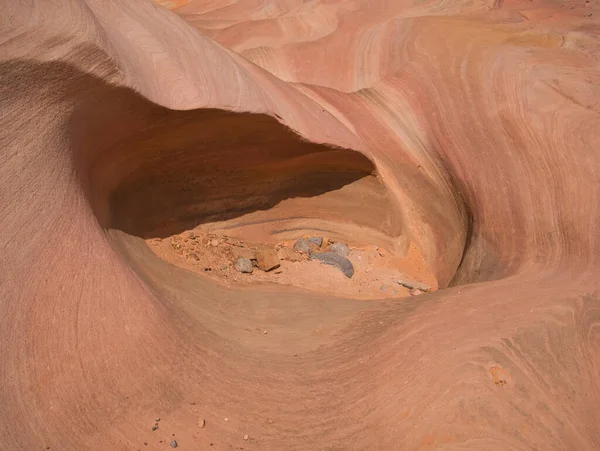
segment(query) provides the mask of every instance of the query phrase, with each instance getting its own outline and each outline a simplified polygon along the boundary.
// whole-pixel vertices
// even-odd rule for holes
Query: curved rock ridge
[[[180,449],[381,449],[600,450],[600,234],[599,9],[595,2],[501,1],[210,1],[80,0],[19,2],[0,0],[0,250],[0,450],[164,449],[174,440]],[[233,235],[275,242],[311,232],[352,237],[402,254],[418,248],[441,290],[403,299],[351,299],[270,283],[232,287],[172,265],[155,255],[145,241],[189,230],[202,224]]]

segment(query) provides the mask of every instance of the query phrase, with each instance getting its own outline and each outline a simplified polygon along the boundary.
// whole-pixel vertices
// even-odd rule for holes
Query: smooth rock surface
[[[170,9],[141,0],[0,1],[0,377],[0,450],[126,450],[167,448],[174,431],[183,447],[210,449],[311,450],[590,450],[600,450],[600,125],[599,6],[597,1],[401,1],[159,0]],[[390,249],[414,242],[435,275],[440,291],[414,299],[362,301],[271,284],[235,289],[161,261],[144,241],[202,227],[272,242],[313,229]],[[200,403],[208,425],[199,431],[191,403]],[[150,432],[156,412],[164,412],[160,430]]]

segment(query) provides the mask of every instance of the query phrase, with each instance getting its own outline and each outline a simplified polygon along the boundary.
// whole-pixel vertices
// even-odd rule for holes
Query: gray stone
[[[334,243],[331,247],[331,251],[343,257],[347,257],[350,253],[350,249],[349,248],[346,244],[342,243]]]
[[[398,279],[397,283],[409,289],[415,289],[419,290],[423,292],[427,292],[431,290],[430,286],[422,283],[406,279]]]
[[[170,444],[171,447],[173,448],[177,448],[178,446],[178,444],[176,440],[172,440]]]
[[[323,242],[323,238],[321,237],[312,237],[308,238],[308,240],[309,242],[314,244],[318,247],[321,247]]]
[[[346,277],[351,278],[354,273],[354,269],[352,263],[346,258],[334,252],[325,252],[321,253],[312,253],[310,258],[318,260],[326,264],[336,266],[343,272]]]
[[[240,258],[235,262],[234,266],[236,270],[242,273],[247,273],[251,274],[253,271],[253,264],[251,260],[247,258]]]
[[[303,238],[299,238],[294,245],[294,250],[297,252],[309,255],[312,253],[312,250],[310,242],[307,239]]]

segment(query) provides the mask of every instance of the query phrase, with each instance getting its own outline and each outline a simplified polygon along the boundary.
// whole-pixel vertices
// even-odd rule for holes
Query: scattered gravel
[[[432,287],[421,282],[410,279],[411,275],[397,271],[394,262],[381,261],[377,257],[392,257],[394,256],[376,245],[365,245],[354,249],[344,242],[335,242],[329,237],[306,234],[294,241],[283,240],[278,243],[244,243],[238,239],[193,230],[169,238],[160,247],[164,253],[175,251],[177,260],[186,259],[185,265],[194,267],[197,271],[220,277],[229,282],[255,281],[271,281],[285,284],[290,283],[300,286],[311,285],[310,277],[316,277],[319,284],[326,285],[330,282],[338,285],[342,280],[325,280],[333,274],[313,263],[305,264],[311,260],[338,267],[346,277],[356,279],[343,287],[325,291],[336,292],[342,290],[347,294],[354,289],[361,297],[366,290],[370,296],[387,298],[407,295],[418,296],[430,291]],[[400,290],[397,285],[405,286],[408,290]],[[159,418],[157,418],[154,430],[158,429]],[[154,239],[150,242],[154,245],[161,240]],[[239,276],[240,273],[255,276],[251,277]],[[262,328],[259,333],[267,334]],[[270,279],[262,270],[271,275]],[[348,259],[352,254],[352,262]]]

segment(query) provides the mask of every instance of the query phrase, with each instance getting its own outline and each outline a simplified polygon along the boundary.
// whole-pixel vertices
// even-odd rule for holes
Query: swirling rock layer
[[[180,449],[533,449],[592,450],[600,448],[600,334],[599,266],[600,92],[598,12],[595,2],[445,1],[170,1],[166,2],[82,0],[0,2],[0,249],[0,450],[163,449],[175,437]],[[410,244],[420,249],[443,291],[392,302],[341,299],[288,287],[228,288],[159,260],[143,239],[183,230],[201,221],[214,221],[225,229],[271,237],[327,227],[403,251]]]

